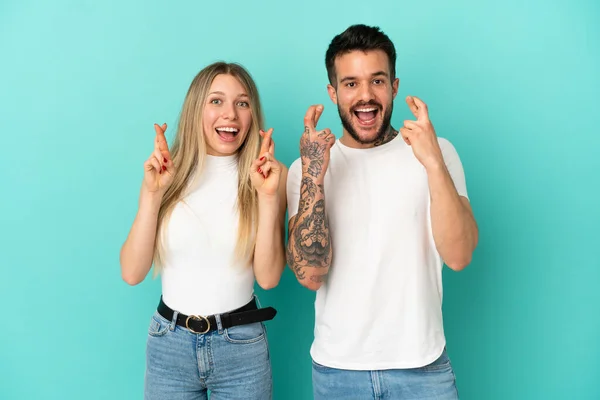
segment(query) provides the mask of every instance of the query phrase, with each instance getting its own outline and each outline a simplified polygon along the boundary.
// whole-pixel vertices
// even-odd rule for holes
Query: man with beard
[[[326,65],[329,79],[328,92],[339,113],[344,130],[338,141],[329,129],[317,130],[317,123],[323,110],[323,105],[311,106],[306,113],[300,145],[300,156],[289,169],[287,185],[289,222],[288,263],[302,285],[316,291],[314,341],[311,348],[314,399],[422,398],[453,399],[458,397],[453,370],[447,354],[442,315],[442,268],[444,264],[457,272],[468,265],[478,240],[478,230],[468,199],[464,173],[458,154],[448,140],[437,137],[426,105],[419,97],[407,96],[406,103],[415,117],[396,131],[390,123],[399,81],[395,74],[396,51],[392,42],[379,28],[356,24],[335,37],[326,52]]]

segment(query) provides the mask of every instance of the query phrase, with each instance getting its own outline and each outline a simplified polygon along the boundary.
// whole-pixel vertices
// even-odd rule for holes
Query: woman
[[[263,118],[257,88],[248,72],[239,65],[219,62],[205,67],[194,79],[185,98],[176,136],[170,152],[164,133],[167,125],[155,126],[156,134],[153,153],[146,162],[138,212],[128,237],[121,250],[121,265],[123,280],[132,285],[143,282],[153,263],[162,280],[162,297],[150,323],[147,345],[145,399],[207,399],[207,389],[213,399],[270,399],[272,390],[271,368],[264,322],[275,317],[274,308],[258,308],[253,290],[255,280],[264,290],[277,286],[285,265],[284,238],[285,193],[287,169],[275,159],[272,129],[262,132]]]

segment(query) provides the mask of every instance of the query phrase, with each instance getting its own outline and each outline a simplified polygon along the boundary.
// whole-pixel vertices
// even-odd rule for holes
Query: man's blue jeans
[[[398,369],[374,371],[362,371],[342,370],[323,366],[313,361],[312,375],[313,381],[314,400],[366,400],[370,399],[417,400],[435,399],[440,400],[458,400],[458,395],[455,383],[455,376],[448,356],[445,349],[441,356],[434,362],[424,367],[409,369]]]

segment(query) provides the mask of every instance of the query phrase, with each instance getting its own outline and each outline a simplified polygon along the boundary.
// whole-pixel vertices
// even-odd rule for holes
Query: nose
[[[368,102],[375,99],[373,94],[372,87],[369,83],[365,85],[361,85],[360,89],[359,90],[359,96],[360,100],[364,102]]]
[[[237,111],[234,104],[224,105],[223,113],[222,116],[224,119],[233,120],[237,119]]]

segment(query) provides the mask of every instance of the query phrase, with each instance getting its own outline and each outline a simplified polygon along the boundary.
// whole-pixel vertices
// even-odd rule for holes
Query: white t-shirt
[[[426,171],[399,134],[394,140],[382,146],[366,149],[356,149],[345,146],[338,139],[331,149],[330,160],[324,183],[325,203],[332,243],[333,256],[328,278],[316,293],[314,339],[310,352],[314,361],[328,367],[355,370],[372,370],[419,367],[431,363],[440,356],[445,345],[442,312],[442,260],[435,247],[430,220],[430,196]],[[459,194],[468,197],[462,164],[455,149],[447,139],[438,139],[447,166]],[[297,159],[290,167],[287,182],[288,212],[289,218],[296,215],[300,198],[301,160]]]
[[[165,258],[161,272],[163,301],[171,308],[187,315],[201,315],[206,316],[238,308],[249,302],[253,297],[254,277],[252,267],[243,263],[235,263],[234,252],[237,238],[238,220],[237,200],[238,188],[238,172],[236,156],[220,157],[207,155],[203,172],[196,188],[175,206],[165,230]]]

